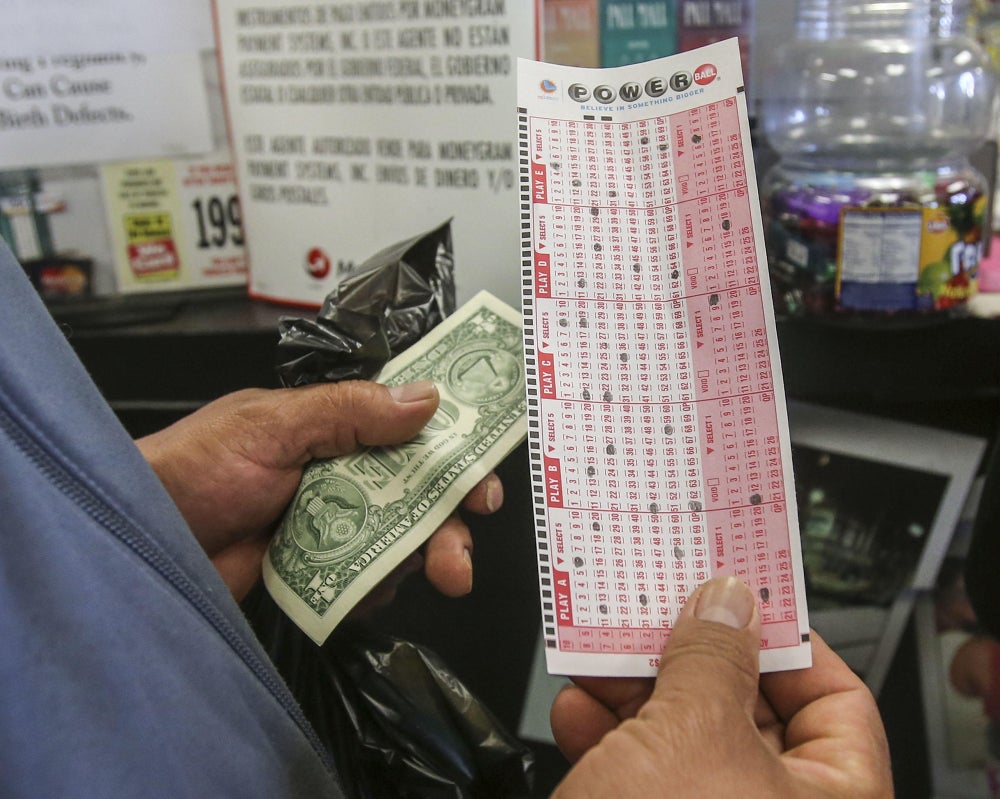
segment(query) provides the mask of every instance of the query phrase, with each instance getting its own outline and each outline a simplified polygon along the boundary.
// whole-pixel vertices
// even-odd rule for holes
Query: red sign
[[[130,244],[127,249],[130,268],[136,277],[142,277],[156,274],[169,273],[176,273],[180,265],[175,245],[172,239],[156,240]]]

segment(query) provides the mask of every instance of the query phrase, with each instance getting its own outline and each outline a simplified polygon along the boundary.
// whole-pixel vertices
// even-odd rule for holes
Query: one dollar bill
[[[364,596],[423,543],[456,508],[465,495],[527,436],[521,315],[488,293],[481,292],[383,369],[378,382],[393,385],[428,379],[437,383],[441,400],[435,416],[415,439],[398,446],[370,448],[347,456],[312,462],[305,471],[296,494],[268,550],[263,569],[265,585],[279,606],[316,644],[322,644],[337,625]]]

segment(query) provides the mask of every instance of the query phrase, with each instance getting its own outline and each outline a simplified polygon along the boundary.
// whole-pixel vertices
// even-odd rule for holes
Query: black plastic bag
[[[518,799],[531,796],[534,758],[530,750],[509,734],[433,652],[419,645],[369,631],[356,624],[342,624],[321,648],[316,646],[275,604],[261,584],[243,602],[243,609],[260,640],[336,762],[346,794],[351,799]],[[390,359],[424,336],[456,308],[450,225],[449,221],[434,230],[383,249],[350,275],[327,297],[315,321],[285,318],[279,323],[279,375],[284,386],[371,378]]]
[[[534,758],[530,750],[509,733],[433,652],[422,646],[349,624],[339,627],[321,648],[316,646],[283,613],[259,584],[244,601],[244,609],[259,637],[321,739],[333,755],[348,799],[526,799],[532,795]]]
[[[376,253],[342,281],[326,298],[315,319],[284,318],[279,321],[279,378],[284,386],[294,386],[347,379],[370,379],[390,359],[418,340],[455,309],[455,293],[451,230],[449,221],[431,231],[394,244]]]

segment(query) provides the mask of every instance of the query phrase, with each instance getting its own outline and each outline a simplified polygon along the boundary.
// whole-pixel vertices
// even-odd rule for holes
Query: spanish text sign
[[[533,4],[500,0],[395,0],[391,2],[328,2],[293,0],[214,0],[224,91],[247,235],[251,294],[275,300],[318,305],[346,273],[377,249],[452,219],[459,302],[483,288],[509,303],[519,297],[515,125],[510,111],[515,105],[515,56],[534,52]]]

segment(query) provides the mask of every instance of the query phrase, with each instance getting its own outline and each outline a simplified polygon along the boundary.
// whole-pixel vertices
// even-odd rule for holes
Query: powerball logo
[[[599,104],[595,106],[583,106],[587,110],[598,110],[616,103],[635,104],[648,104],[652,101],[664,102],[703,93],[705,87],[714,82],[719,76],[718,68],[713,63],[704,63],[692,71],[680,70],[669,76],[653,76],[641,84],[631,80],[618,86],[603,84],[592,86],[577,82],[571,84],[565,89],[568,99],[581,105],[591,102]],[[538,85],[537,99],[547,101],[562,100],[562,92],[556,82],[546,78],[541,80]]]
[[[600,105],[607,106],[617,102],[632,103],[661,98],[671,92],[675,95],[688,95],[702,92],[704,87],[715,81],[718,76],[718,70],[714,64],[705,63],[692,72],[683,69],[668,76],[655,76],[650,78],[643,84],[633,81],[626,82],[617,87],[607,84],[602,84],[591,87],[583,83],[573,83],[567,89],[568,99],[580,103],[586,103],[592,100]]]

